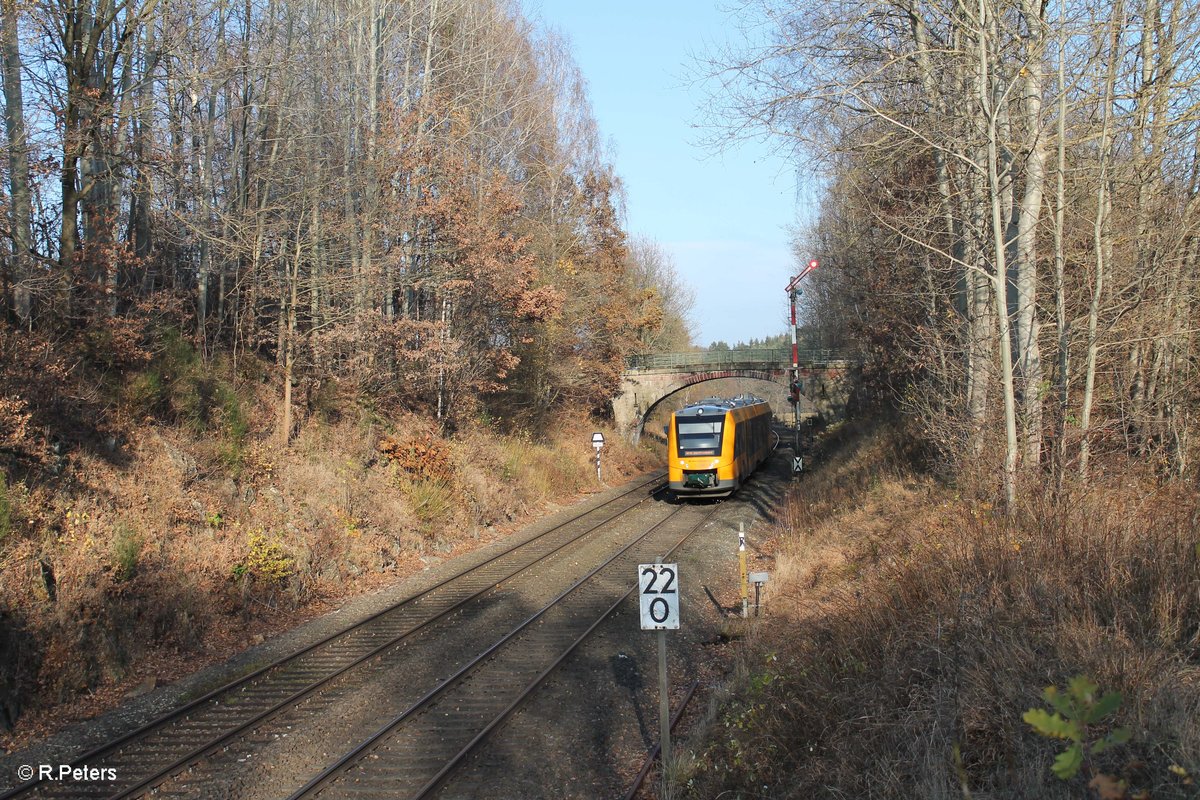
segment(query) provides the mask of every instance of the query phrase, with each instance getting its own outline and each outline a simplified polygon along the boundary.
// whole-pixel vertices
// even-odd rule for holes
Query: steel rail
[[[329,646],[390,614],[413,604],[445,586],[481,570],[510,555],[568,526],[661,480],[663,471],[656,471],[648,479],[580,514],[500,552],[477,564],[451,575],[416,594],[380,610],[349,626],[275,660],[185,703],[114,739],[103,743],[66,763],[72,767],[95,765],[95,761],[186,716],[200,707],[244,687],[273,670],[277,670],[323,647]],[[424,625],[441,618],[457,608],[591,533],[622,514],[639,506],[640,502],[611,516],[498,580],[492,581],[480,591],[397,638],[410,635]],[[289,700],[252,721],[252,725],[239,725],[233,734],[221,737],[221,742],[210,741],[202,748],[205,754],[221,746],[224,742],[297,701],[301,698]],[[15,800],[36,790],[50,781],[37,777],[0,793],[0,800]],[[140,791],[187,766],[173,764],[169,772],[156,774],[153,779],[140,781],[134,788],[120,789],[111,799],[123,798]],[[320,681],[322,685],[396,643],[392,641]],[[190,763],[203,756],[189,753]],[[659,486],[651,490],[650,496],[660,490]],[[306,689],[303,694],[312,693]]]
[[[458,765],[467,757],[531,695],[538,689],[543,681],[618,608],[633,594],[637,587],[633,586],[621,596],[602,614],[549,666],[541,673],[495,718],[484,728],[429,781],[411,800],[424,800],[440,787]],[[715,507],[691,528],[662,557],[662,561],[674,553],[694,532],[707,523],[716,512]]]
[[[287,709],[319,691],[340,676],[394,647],[413,634],[446,617],[476,599],[495,589],[498,585],[542,564],[548,558],[572,545],[621,516],[638,507],[639,503],[602,520],[544,554],[537,560],[521,566],[494,582],[432,616],[410,627],[347,664],[299,690],[235,727],[202,744],[154,774],[108,798],[108,800],[124,800],[154,786],[209,755],[240,735],[273,718]]]
[[[633,800],[644,782],[654,763],[658,758],[661,751],[661,738],[647,755],[642,767],[623,800]],[[673,732],[683,713],[699,685],[699,680],[694,680],[688,689],[680,704],[672,715],[669,724]]]
[[[687,510],[687,506],[675,510],[564,590],[551,601],[441,683],[394,717],[291,795],[287,800],[298,800],[315,795],[341,776],[347,768],[361,760],[401,726],[451,689],[461,686],[467,676],[574,592],[665,524]],[[589,627],[584,635],[575,641],[521,696],[527,696],[545,677],[555,667],[633,592],[631,588]],[[708,521],[716,511],[715,507],[692,527],[667,553],[673,552],[697,529]],[[485,728],[488,732],[511,711],[512,706]]]

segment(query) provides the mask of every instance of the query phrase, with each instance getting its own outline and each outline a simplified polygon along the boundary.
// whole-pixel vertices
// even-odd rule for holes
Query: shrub
[[[110,370],[121,370],[143,365],[151,360],[151,354],[146,347],[146,327],[143,319],[137,316],[119,316],[97,315],[89,319],[87,328],[82,337],[83,352],[89,361]]]
[[[424,523],[432,523],[446,520],[451,515],[456,499],[455,492],[450,481],[434,480],[414,480],[397,474],[396,485],[408,501],[414,515]]]
[[[248,534],[246,556],[233,567],[233,577],[237,579],[250,578],[265,584],[283,584],[295,571],[295,562],[279,542],[260,531],[255,531]]]
[[[123,395],[124,402],[129,411],[138,416],[166,416],[189,429],[195,436],[202,436],[218,429],[221,434],[215,445],[217,459],[237,477],[245,466],[244,445],[250,431],[250,421],[242,400],[228,376],[232,370],[204,362],[190,342],[176,330],[163,332],[163,342],[151,366],[137,373],[127,382]]]
[[[240,399],[233,387],[221,381],[216,388],[216,399],[219,405],[221,421],[224,434],[223,441],[219,449],[219,457],[223,464],[233,472],[239,473],[244,465],[244,444],[249,431],[249,421]]]
[[[158,361],[169,376],[177,376],[182,375],[198,364],[200,360],[199,355],[190,341],[177,328],[171,328],[163,331],[161,338],[162,348],[158,355]]]
[[[25,402],[19,397],[0,396],[0,448],[17,451],[30,450],[29,424],[32,415],[29,411]]]
[[[421,482],[448,483],[454,478],[454,469],[447,443],[433,433],[426,433],[401,442],[389,437],[382,438],[378,446],[380,453],[400,471],[412,479]]]
[[[134,374],[128,383],[123,394],[124,403],[130,412],[138,416],[154,416],[161,413],[166,404],[167,397],[162,376],[156,368],[151,368]]]
[[[123,398],[131,412],[145,416],[170,414],[197,433],[204,433],[214,390],[211,379],[204,374],[199,357],[194,348],[176,329],[162,331],[162,345],[147,368],[134,374],[125,387]]]
[[[377,448],[393,470],[392,481],[408,501],[413,513],[418,519],[427,524],[446,520],[451,515],[455,501],[455,470],[448,443],[430,431],[403,441],[384,436]]]
[[[1053,714],[1043,708],[1031,708],[1021,718],[1039,734],[1050,739],[1058,739],[1070,742],[1066,749],[1057,756],[1051,769],[1057,777],[1066,781],[1085,769],[1085,774],[1090,774],[1090,769],[1086,769],[1088,758],[1102,753],[1114,745],[1124,744],[1131,736],[1128,728],[1116,728],[1101,736],[1095,733],[1095,727],[1120,706],[1122,698],[1119,692],[1109,692],[1100,697],[1098,693],[1099,687],[1084,676],[1077,676],[1069,681],[1065,691],[1051,685],[1043,691],[1043,700],[1053,708]]]
[[[113,557],[113,578],[118,582],[124,582],[130,580],[136,575],[140,554],[144,539],[141,534],[124,523],[120,523],[115,527],[112,541]]]

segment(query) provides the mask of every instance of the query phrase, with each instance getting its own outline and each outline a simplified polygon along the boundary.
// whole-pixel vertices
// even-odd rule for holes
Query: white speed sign
[[[641,629],[646,630],[673,630],[679,628],[679,600],[677,564],[656,564],[639,564],[638,569]]]

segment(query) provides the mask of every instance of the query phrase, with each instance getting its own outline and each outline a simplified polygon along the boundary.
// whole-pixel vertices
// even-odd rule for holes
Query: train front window
[[[721,416],[676,418],[678,447],[681,455],[694,454],[698,451],[719,451],[721,446],[722,429],[724,417]]]

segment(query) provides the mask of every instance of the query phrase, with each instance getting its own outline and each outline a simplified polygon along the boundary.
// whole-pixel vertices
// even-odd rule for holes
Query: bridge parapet
[[[792,363],[792,352],[790,348],[766,349],[682,352],[637,355],[626,358],[626,371],[667,370],[708,370],[716,368],[750,368],[767,366],[776,367],[789,367]],[[847,354],[832,349],[804,349],[799,351],[799,364],[825,364],[846,359]]]

